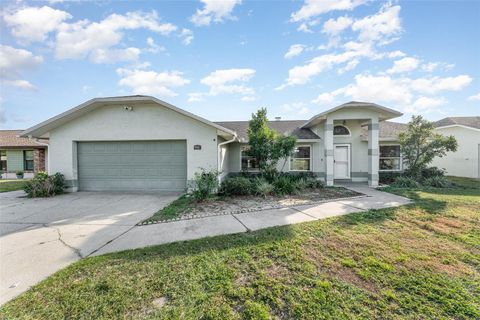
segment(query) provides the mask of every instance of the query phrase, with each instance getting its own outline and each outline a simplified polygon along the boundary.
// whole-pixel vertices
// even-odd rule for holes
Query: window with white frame
[[[290,170],[293,171],[310,171],[311,169],[311,147],[307,145],[303,146],[297,146],[294,151],[290,159]]]
[[[380,145],[379,166],[379,171],[401,171],[401,160],[400,145]]]
[[[256,171],[259,169],[258,164],[258,162],[256,158],[251,156],[248,154],[249,146],[242,146],[241,149],[241,170],[244,171]]]
[[[333,131],[333,135],[338,136],[349,136],[350,134],[350,132],[348,128],[342,125],[335,125]]]

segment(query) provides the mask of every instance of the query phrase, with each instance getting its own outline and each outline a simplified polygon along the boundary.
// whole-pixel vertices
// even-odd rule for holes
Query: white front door
[[[334,179],[350,179],[350,145],[346,144],[341,145],[334,145]]]

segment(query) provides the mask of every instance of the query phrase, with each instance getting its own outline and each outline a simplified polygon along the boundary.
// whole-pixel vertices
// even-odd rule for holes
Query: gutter
[[[235,133],[232,139],[218,144],[217,147],[217,170],[219,173],[221,169],[220,166],[220,157],[221,147],[225,145],[229,144],[238,140],[237,135],[236,133]]]

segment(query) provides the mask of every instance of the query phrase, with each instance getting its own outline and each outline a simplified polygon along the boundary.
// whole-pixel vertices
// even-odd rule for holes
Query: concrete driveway
[[[0,193],[0,305],[16,296],[50,275],[83,257],[88,256],[132,229],[136,223],[146,218],[179,196],[176,194],[149,194],[80,192],[58,196],[51,198],[33,199],[25,198],[23,191]]]

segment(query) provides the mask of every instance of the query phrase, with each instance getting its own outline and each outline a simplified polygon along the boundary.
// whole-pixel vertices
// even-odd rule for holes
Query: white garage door
[[[89,191],[183,191],[186,187],[187,170],[186,151],[186,141],[105,141],[103,142],[78,142],[77,154],[78,158],[79,189]]]

